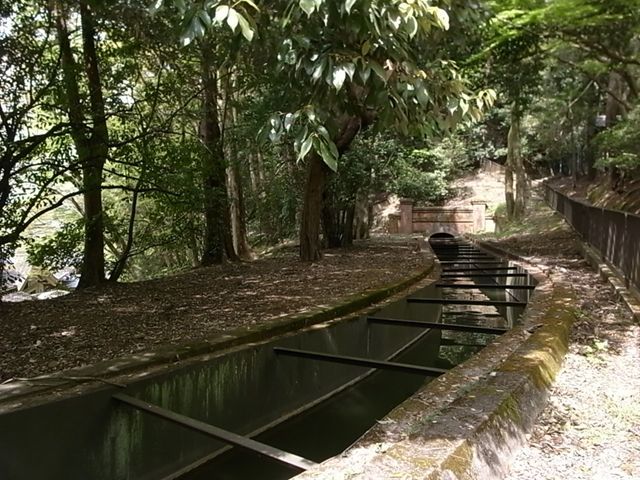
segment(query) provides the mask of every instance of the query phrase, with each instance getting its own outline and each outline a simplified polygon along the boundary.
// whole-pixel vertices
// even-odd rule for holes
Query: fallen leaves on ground
[[[13,377],[30,377],[153,349],[157,346],[201,339],[247,325],[265,323],[283,316],[335,303],[353,294],[401,281],[425,266],[423,255],[414,251],[415,241],[408,239],[381,239],[358,243],[352,248],[327,251],[322,261],[314,264],[299,262],[296,248],[283,248],[276,255],[251,262],[226,264],[212,267],[195,269],[185,274],[142,282],[115,284],[89,289],[51,300],[0,305],[0,382]]]

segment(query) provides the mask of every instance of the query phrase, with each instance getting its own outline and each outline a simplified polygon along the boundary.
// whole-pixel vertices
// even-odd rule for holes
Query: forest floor
[[[494,242],[525,257],[528,261],[554,273],[577,290],[580,303],[575,305],[577,317],[571,336],[569,352],[551,393],[549,403],[539,418],[529,438],[529,445],[521,450],[513,462],[509,480],[552,479],[573,480],[594,479],[640,479],[640,327],[616,296],[612,288],[600,278],[580,256],[576,236],[560,217],[542,203],[539,195],[534,201],[527,219],[523,222],[507,226]]]
[[[295,247],[286,247],[258,260],[197,269],[184,274],[143,282],[115,284],[84,290],[51,300],[0,304],[0,383],[10,379],[45,374],[111,359],[133,353],[152,350],[158,346],[202,339],[247,325],[265,322],[288,315],[330,305],[357,293],[399,282],[426,267],[424,255],[415,251],[416,242],[409,237],[395,236],[382,236],[366,241],[358,242],[351,248],[326,251],[322,261],[312,264],[299,262]]]

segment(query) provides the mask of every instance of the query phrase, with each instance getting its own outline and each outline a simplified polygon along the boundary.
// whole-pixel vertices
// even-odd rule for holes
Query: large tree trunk
[[[300,258],[304,261],[318,261],[321,257],[320,246],[320,226],[322,215],[322,209],[323,191],[325,187],[327,174],[331,172],[320,156],[314,152],[310,157],[301,218],[300,239]],[[352,116],[345,116],[342,121],[342,127],[334,141],[341,156],[347,150],[360,130],[365,127],[373,121],[374,116],[363,118]]]
[[[217,72],[213,65],[211,45],[204,40],[201,45],[201,68],[203,92],[203,108],[200,132],[205,150],[202,159],[204,210],[205,225],[203,253],[200,265],[205,266],[222,263],[226,252],[228,257],[236,259],[230,232],[228,228],[230,224],[230,217],[228,208],[223,141],[219,121]]]
[[[105,281],[104,240],[104,225],[102,199],[102,178],[104,165],[108,156],[108,134],[102,89],[95,42],[95,32],[91,9],[87,2],[81,1],[80,6],[84,68],[88,86],[91,126],[85,125],[83,108],[81,100],[78,76],[79,70],[71,47],[67,25],[67,13],[62,2],[55,3],[57,33],[60,50],[66,100],[71,129],[71,133],[82,168],[82,180],[84,201],[85,233],[84,254],[79,288],[96,285]]]
[[[325,248],[338,248],[342,246],[343,230],[341,210],[338,203],[335,193],[331,187],[331,182],[335,180],[333,173],[327,169],[325,173],[325,186],[322,198],[322,225]]]
[[[317,261],[321,258],[320,245],[320,227],[322,207],[322,195],[325,183],[326,171],[328,168],[320,156],[314,152],[309,155],[309,160],[307,180],[304,195],[303,207],[301,217],[300,242],[300,260],[313,262]]]

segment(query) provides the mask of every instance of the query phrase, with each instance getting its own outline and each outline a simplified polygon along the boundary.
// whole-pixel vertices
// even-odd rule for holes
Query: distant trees
[[[632,155],[620,156],[607,148],[614,146],[607,140],[612,134],[600,132],[626,120],[637,103],[637,93],[639,22],[637,3],[632,0],[597,1],[557,0],[544,2],[535,0],[497,0],[485,3],[491,13],[488,21],[480,28],[482,39],[469,64],[479,76],[498,90],[503,152],[506,170],[506,209],[508,218],[519,218],[524,211],[526,195],[526,172],[549,166],[555,172],[571,173],[575,179],[583,174],[593,177],[596,167],[609,169],[614,186],[622,171],[617,164],[623,164],[628,175]],[[596,125],[598,115],[605,120]]]

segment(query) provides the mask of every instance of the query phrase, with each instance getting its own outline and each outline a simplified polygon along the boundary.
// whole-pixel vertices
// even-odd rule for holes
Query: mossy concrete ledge
[[[138,353],[60,372],[0,384],[0,414],[14,410],[80,394],[114,384],[123,386],[139,378],[182,366],[186,363],[206,361],[215,356],[219,356],[232,349],[265,341],[274,337],[298,331],[317,324],[347,318],[375,305],[390,301],[435,279],[438,274],[438,265],[431,253],[427,251],[423,253],[425,267],[398,282],[360,292],[311,309],[307,312],[290,314],[283,317],[218,334],[200,340],[162,346],[151,351]]]
[[[572,289],[544,275],[534,266],[519,260],[539,283],[523,316],[523,324],[506,333],[469,360],[429,383],[405,402],[398,406],[345,452],[298,476],[295,480],[389,479],[393,478],[434,480],[491,479],[504,477],[514,454],[521,446],[546,402],[550,388],[568,349],[569,335],[574,318],[575,297]],[[481,248],[515,260],[517,256],[480,242]]]

